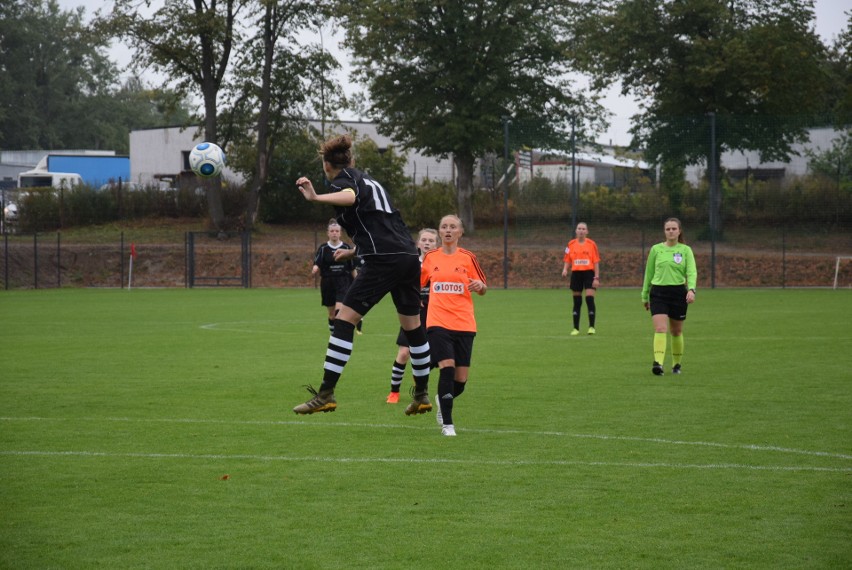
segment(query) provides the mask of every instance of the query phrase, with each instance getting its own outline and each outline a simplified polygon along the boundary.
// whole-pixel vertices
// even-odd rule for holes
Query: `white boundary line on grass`
[[[266,330],[242,328],[238,325],[247,325],[261,323],[272,323],[277,325],[298,324],[311,324],[315,321],[284,321],[267,320],[263,321],[230,321],[201,324],[197,327],[203,330],[252,334],[262,334],[283,335],[304,334],[300,331],[278,330]],[[727,336],[721,337],[690,334],[690,340],[713,341],[732,340],[745,341],[768,342],[785,340],[790,337],[778,336],[755,336],[751,335],[739,336]],[[545,339],[564,340],[568,338],[568,333],[558,335],[525,335],[524,338],[531,339]],[[806,340],[817,342],[829,340],[836,340],[836,337],[828,336],[818,336],[808,335]],[[490,337],[498,339],[509,339],[516,340],[517,336],[496,334],[489,334]],[[392,333],[377,333],[370,331],[371,336],[388,337],[396,337]],[[587,335],[581,335],[579,339],[587,338]],[[572,339],[573,342],[578,339]]]
[[[84,457],[105,458],[176,459],[233,460],[279,461],[286,462],[354,463],[441,464],[512,466],[574,466],[684,469],[719,470],[748,470],[755,471],[852,473],[852,468],[797,466],[769,466],[738,464],[696,464],[633,462],[617,462],[558,460],[543,461],[525,460],[494,460],[393,458],[359,458],[307,456],[301,457],[243,454],[224,455],[220,454],[150,453],[120,453],[85,451],[26,451],[2,450],[0,456]]]
[[[506,429],[464,428],[464,432],[494,434],[512,434],[590,439],[651,443],[667,445],[712,447],[750,451],[772,452],[839,459],[852,460],[852,455],[820,451],[816,451],[752,444],[730,444],[714,442],[674,440],[659,438],[645,438],[633,436],[618,436],[599,434],[581,434],[553,431]],[[174,423],[228,425],[293,425],[311,427],[350,427],[380,429],[406,429],[431,430],[435,428],[418,425],[378,424],[344,422],[321,422],[270,420],[230,420],[179,418],[162,418],[154,419],[119,417],[109,417],[53,418],[33,416],[29,417],[0,417],[0,421],[49,421],[62,422],[67,421],[149,423]]]

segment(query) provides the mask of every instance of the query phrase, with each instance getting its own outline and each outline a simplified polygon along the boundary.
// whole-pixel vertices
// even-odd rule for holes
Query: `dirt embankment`
[[[238,286],[247,278],[253,287],[313,287],[315,282],[310,272],[315,247],[309,243],[255,243],[250,246],[250,272],[245,276],[239,240],[196,245],[192,256],[183,244],[139,244],[133,266],[132,281],[136,287],[184,287],[191,276],[195,277],[195,286],[223,285]],[[79,287],[115,287],[126,285],[130,273],[129,249],[103,245],[45,244],[36,251],[31,244],[12,244],[0,259],[0,278],[5,282],[7,269],[10,288],[70,286]],[[709,287],[713,278],[719,287],[782,287],[833,286],[837,255],[829,253],[787,253],[759,251],[721,251],[716,253],[715,272],[711,272],[711,254],[696,247],[696,259],[699,270],[699,287]],[[528,247],[509,249],[505,264],[502,246],[467,247],[476,252],[492,286],[503,286],[505,269],[509,288],[553,288],[566,286],[566,280],[561,277],[562,253],[560,249]],[[639,248],[623,249],[602,249],[601,281],[602,287],[637,287],[641,285],[646,253]],[[852,259],[842,262],[839,278],[840,287],[849,287],[852,282]]]

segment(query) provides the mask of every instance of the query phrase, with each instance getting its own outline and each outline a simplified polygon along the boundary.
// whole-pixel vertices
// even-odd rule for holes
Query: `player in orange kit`
[[[585,222],[579,222],[575,230],[576,238],[570,241],[565,250],[562,276],[566,277],[570,268],[571,273],[570,284],[573,300],[573,329],[570,335],[575,336],[580,335],[579,326],[583,292],[585,288],[589,319],[588,335],[596,334],[595,326],[596,312],[595,296],[597,287],[600,285],[599,270],[600,257],[596,243],[592,240],[587,238],[589,228]]]
[[[482,296],[487,292],[486,277],[473,253],[460,247],[458,243],[463,233],[462,221],[455,214],[442,217],[438,231],[442,246],[427,253],[423,259],[421,273],[421,286],[429,285],[430,297],[427,319],[427,332],[433,360],[440,370],[438,386],[438,421],[442,426],[442,435],[456,436],[453,420],[454,402],[462,393],[468,380],[474,339],[477,331],[472,296],[472,292]]]

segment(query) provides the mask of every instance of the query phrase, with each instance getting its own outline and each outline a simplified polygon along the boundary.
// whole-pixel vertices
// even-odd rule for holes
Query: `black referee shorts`
[[[594,270],[587,270],[585,271],[572,271],[570,279],[570,289],[575,292],[581,292],[585,289],[595,289],[593,285],[594,275]]]
[[[398,313],[404,315],[411,316],[420,314],[420,262],[417,254],[393,254],[389,255],[370,255],[365,257],[356,277],[346,294],[344,304],[362,315],[366,315],[386,294],[390,293]]]
[[[649,300],[651,304],[649,308],[652,315],[663,314],[667,315],[670,319],[675,320],[682,321],[686,319],[688,305],[686,299],[687,288],[683,285],[667,286],[653,285],[650,290]]]

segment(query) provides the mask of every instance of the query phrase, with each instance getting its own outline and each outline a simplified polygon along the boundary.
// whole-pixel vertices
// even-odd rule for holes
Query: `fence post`
[[[34,258],[34,289],[38,290],[38,255],[37,236],[37,232],[34,232],[33,236]]]
[[[708,163],[710,170],[709,204],[710,210],[709,218],[710,224],[711,250],[711,289],[715,289],[716,249],[716,231],[717,223],[716,198],[717,175],[715,130],[716,128],[715,113],[710,112],[710,153]]]
[[[186,232],[187,239],[186,244],[187,253],[186,256],[186,273],[187,277],[186,280],[187,288],[194,288],[194,232]]]
[[[508,252],[508,213],[509,179],[508,173],[509,155],[509,126],[511,122],[508,116],[503,116],[502,119],[504,130],[504,162],[506,166],[506,171],[504,177],[504,206],[503,227],[504,233],[503,238],[504,242],[503,253],[503,267],[504,289],[508,289],[508,273],[509,269]]]
[[[571,182],[572,204],[572,229],[576,228],[578,222],[577,218],[578,200],[576,166],[576,147],[575,124],[575,116],[571,115],[571,149],[572,157]]]
[[[61,248],[60,250],[61,242],[61,233],[57,231],[57,264],[56,268],[57,284],[57,288],[61,288]]]
[[[248,261],[249,253],[249,232],[245,229],[241,234],[241,262],[242,270],[241,281],[243,288],[249,288],[250,275],[249,272],[250,262]]]
[[[786,289],[786,228],[782,226],[782,289]]]
[[[120,235],[120,258],[119,262],[120,268],[120,274],[119,289],[123,288],[124,278],[124,232],[122,231]],[[120,193],[120,186],[119,191]]]

